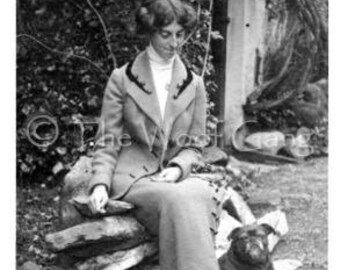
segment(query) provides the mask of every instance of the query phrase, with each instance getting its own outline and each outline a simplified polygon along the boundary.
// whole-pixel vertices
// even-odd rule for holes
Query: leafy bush
[[[138,1],[116,0],[97,1],[83,0],[64,1],[40,0],[17,0],[17,7],[17,155],[17,183],[22,185],[40,182],[55,184],[55,180],[67,170],[79,156],[91,150],[91,142],[96,131],[95,119],[99,116],[104,87],[112,69],[125,63],[146,46],[145,41],[134,34],[135,23],[133,13]],[[206,42],[211,38],[220,38],[219,34],[211,31],[211,1],[207,0],[202,1],[190,0],[200,11],[199,26],[183,50],[183,57],[195,72],[200,74],[204,73],[208,94],[217,89],[213,81],[214,69],[211,63],[212,58]],[[215,117],[210,115],[211,123],[209,127],[213,130]],[[209,107],[213,107],[214,103],[210,100]],[[83,126],[84,121],[89,124]]]
[[[266,43],[268,47],[264,56],[262,75],[263,79],[261,83],[247,98],[247,103],[244,107],[246,116],[257,121],[263,129],[274,129],[295,135],[298,130],[305,127],[309,129],[311,134],[310,141],[316,155],[327,153],[328,137],[328,40],[327,13],[327,0],[312,1],[308,0],[274,0],[267,6],[269,23],[273,20],[285,30],[279,31],[275,28],[269,28]]]

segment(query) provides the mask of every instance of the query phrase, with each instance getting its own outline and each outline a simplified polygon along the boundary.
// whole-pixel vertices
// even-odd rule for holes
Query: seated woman
[[[93,163],[93,176],[90,183],[90,206],[93,212],[103,212],[109,197],[126,201],[136,205],[136,218],[150,230],[159,240],[159,257],[161,270],[219,270],[214,247],[214,242],[221,206],[220,202],[223,192],[210,183],[189,176],[191,169],[200,162],[203,144],[205,140],[206,112],[206,94],[202,79],[185,66],[178,54],[187,34],[196,25],[196,12],[191,6],[179,0],[149,0],[144,2],[136,12],[136,18],[139,28],[149,39],[149,46],[129,63],[113,71],[106,88],[102,106],[101,123]]]

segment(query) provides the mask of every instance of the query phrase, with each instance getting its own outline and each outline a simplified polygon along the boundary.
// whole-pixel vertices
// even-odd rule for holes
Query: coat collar
[[[132,83],[131,86],[129,85],[126,90],[130,96],[131,96],[141,109],[156,125],[161,126],[162,121],[161,118],[160,108],[153,80],[152,75],[150,64],[146,53],[145,51],[140,54],[133,60],[129,63],[126,69],[126,74],[129,79]]]
[[[174,121],[181,112],[186,109],[186,108],[193,99],[195,95],[195,88],[191,84],[193,80],[193,73],[184,65],[179,56],[175,57],[170,86],[164,114],[164,122],[161,118],[160,108],[152,76],[152,73],[147,53],[144,51],[129,63],[126,69],[126,74],[132,83],[131,87],[127,87],[127,91],[144,112],[154,123],[165,131],[170,130]]]

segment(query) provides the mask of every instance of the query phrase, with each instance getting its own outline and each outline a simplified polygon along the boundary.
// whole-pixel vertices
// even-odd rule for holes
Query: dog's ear
[[[238,236],[240,232],[241,228],[242,227],[238,227],[234,229],[233,229],[229,235],[228,235],[227,239],[230,240],[235,240]]]
[[[270,233],[276,234],[276,232],[274,228],[270,225],[265,223],[261,224],[261,227],[264,228],[264,229],[266,232],[268,236]]]

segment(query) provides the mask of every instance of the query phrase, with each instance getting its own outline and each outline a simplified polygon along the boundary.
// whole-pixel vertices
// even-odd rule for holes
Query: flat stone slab
[[[132,204],[127,202],[109,199],[107,204],[105,208],[105,213],[100,213],[100,216],[108,216],[120,214],[124,213],[133,209],[135,207]],[[95,216],[94,215],[90,209],[89,205],[90,197],[86,195],[82,195],[84,196],[79,196],[74,198],[70,200],[70,203],[74,205],[79,212],[84,216],[91,217]]]
[[[269,192],[262,193],[260,189],[259,191],[253,191],[249,193],[248,192],[249,198],[247,202],[250,207],[250,208],[257,207],[277,207],[281,204],[282,200],[282,195],[280,191],[278,190],[273,190]]]
[[[220,165],[224,166],[228,163],[229,159],[229,156],[223,151],[219,148],[215,146],[210,146],[212,147],[207,147],[203,149],[202,157],[205,164],[209,164]]]
[[[105,254],[90,258],[76,265],[76,270],[124,270],[129,269],[134,266],[138,264],[147,257],[149,257],[157,253],[158,251],[157,243],[149,242],[150,243],[145,243],[133,248],[126,250],[117,251],[111,254]]]
[[[42,270],[42,268],[38,265],[33,262],[29,261],[27,262],[26,262],[21,266],[17,269],[20,270]]]
[[[258,132],[251,134],[245,138],[245,143],[252,147],[252,148],[257,150],[266,152],[273,155],[277,154],[278,150],[284,147],[285,145],[285,136],[282,132],[276,131],[271,131],[269,132]]]
[[[144,227],[134,218],[130,216],[110,216],[80,224],[55,233],[48,234],[46,237],[46,241],[51,251],[56,252],[65,252],[73,256],[80,257],[85,257],[92,256],[106,252],[126,249],[134,246],[140,243],[147,238],[148,238]]]
[[[239,170],[241,172],[245,173],[246,175],[250,175],[250,174],[256,177],[261,175],[262,174],[268,173],[277,170],[279,167],[275,165],[270,165],[255,163],[248,162],[239,160],[235,157],[231,156],[229,160],[228,166],[235,169]]]

